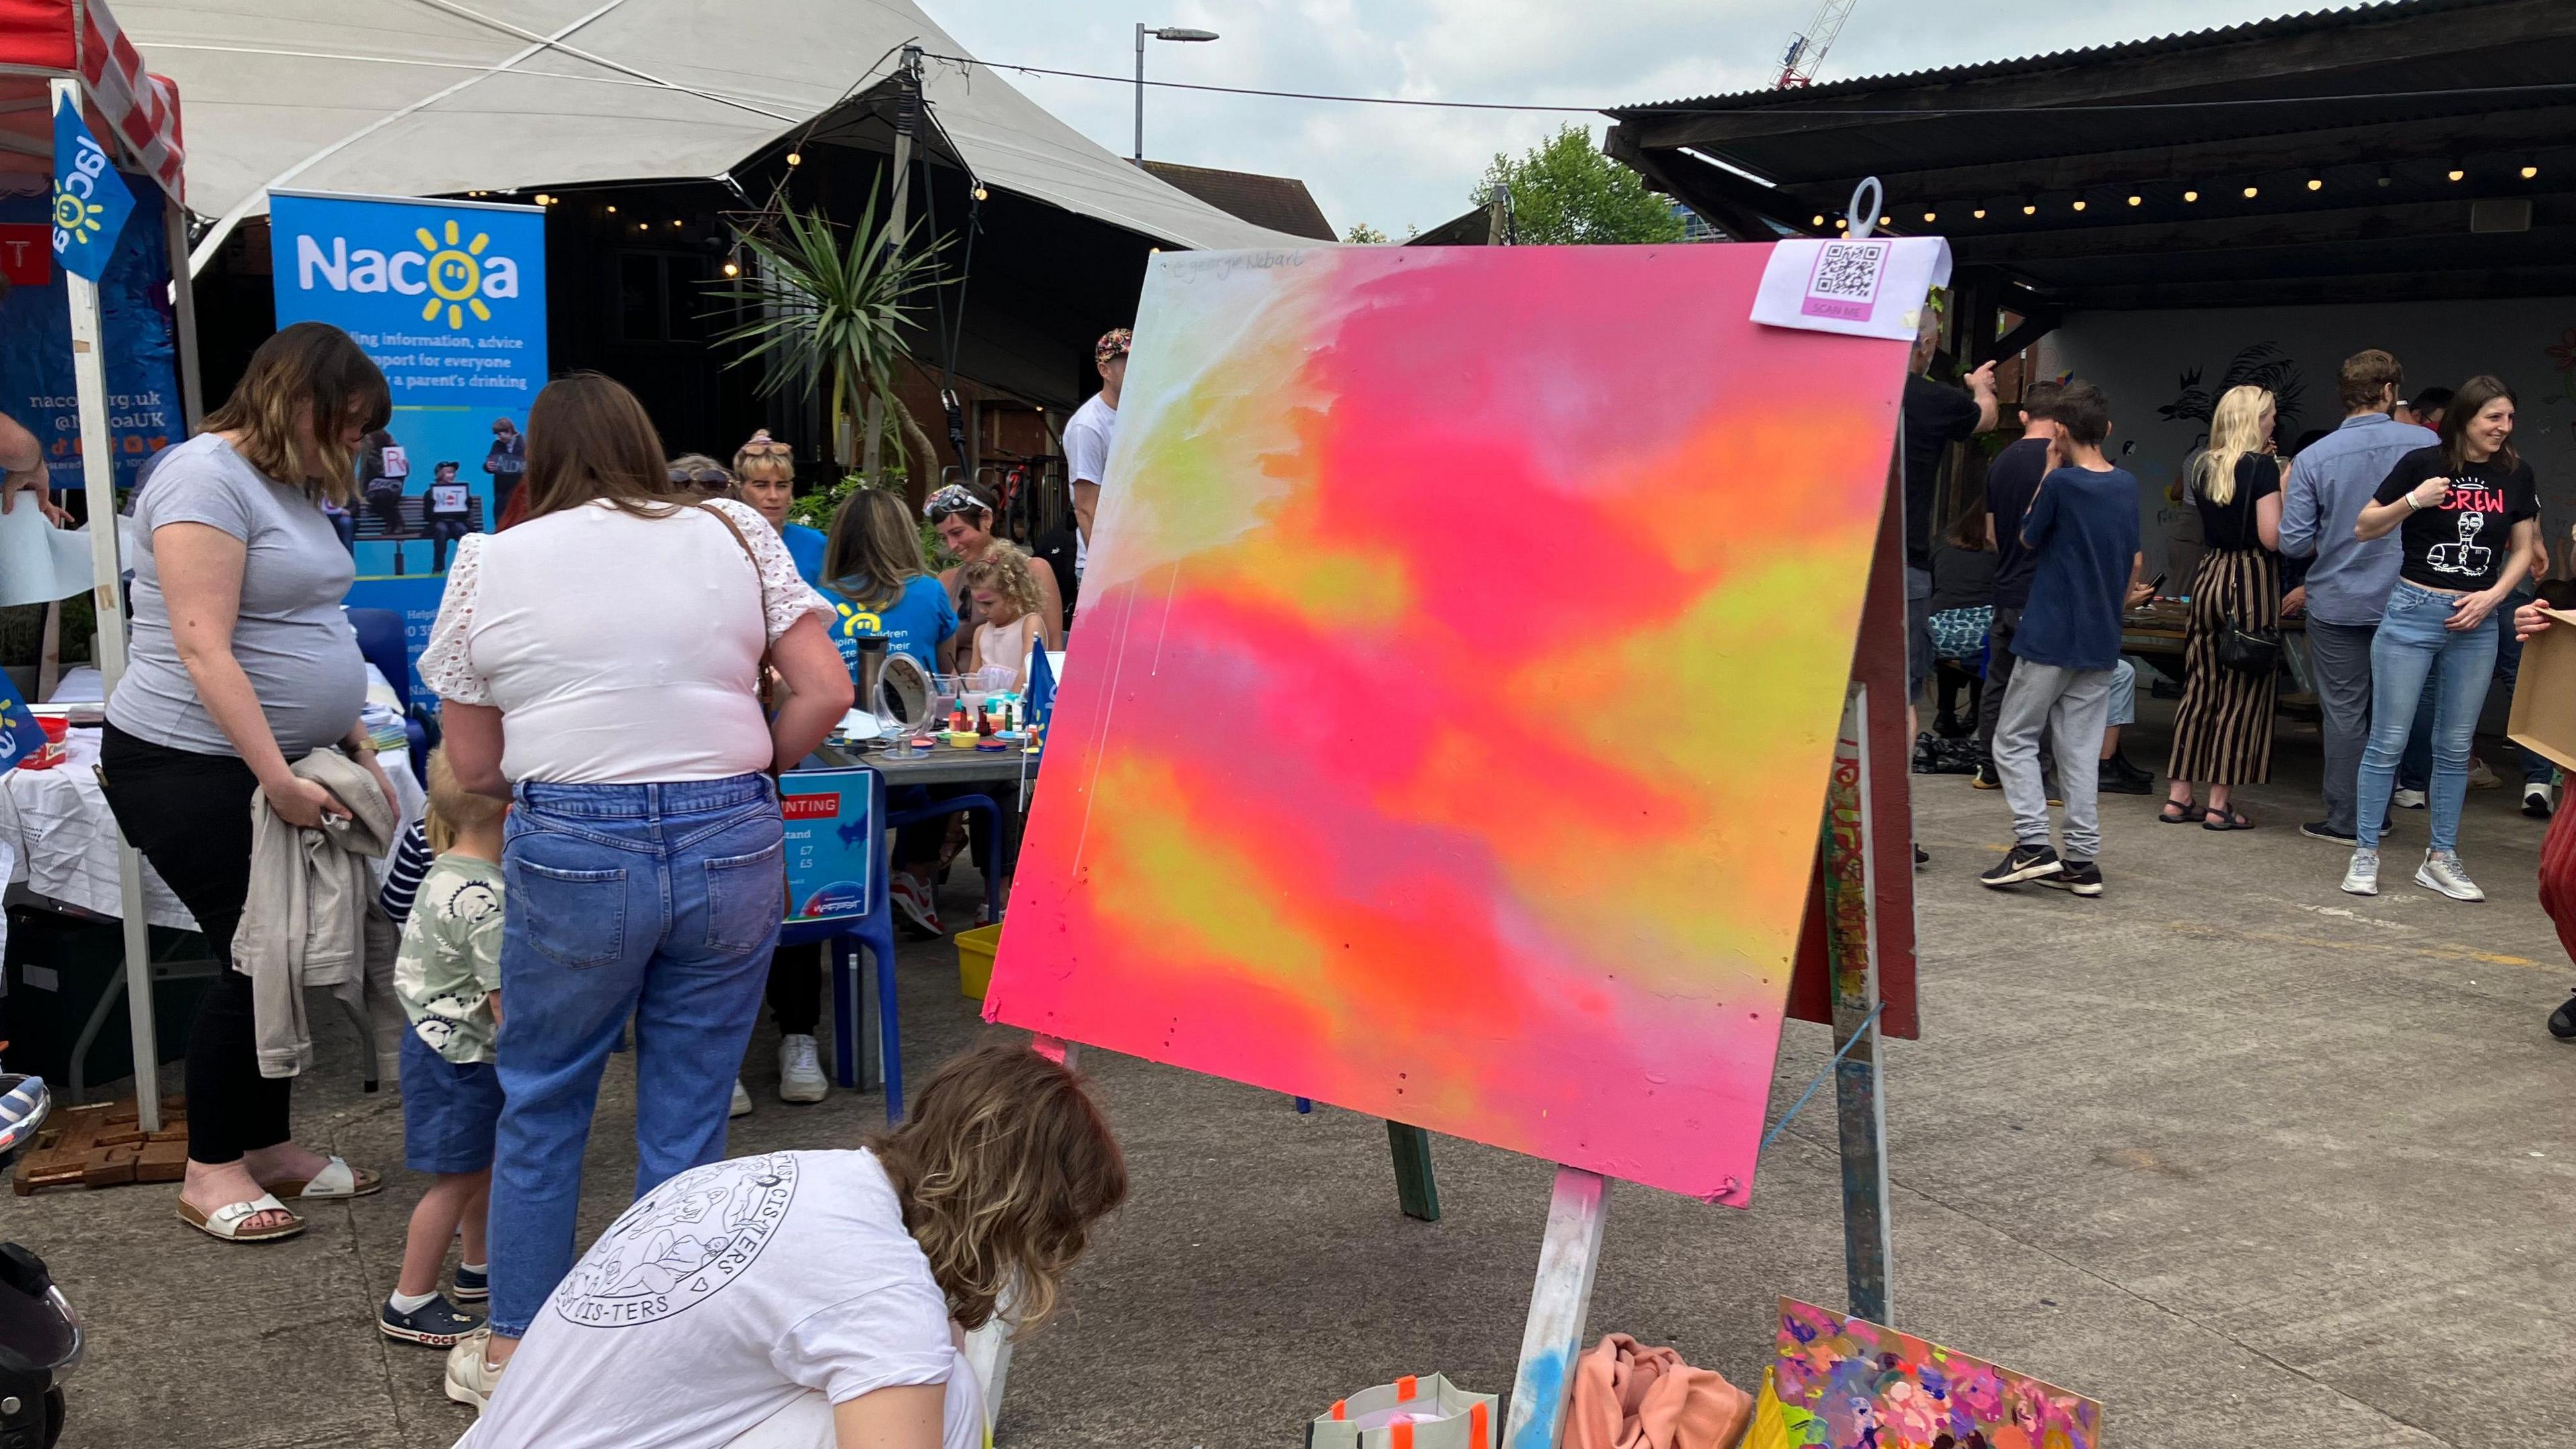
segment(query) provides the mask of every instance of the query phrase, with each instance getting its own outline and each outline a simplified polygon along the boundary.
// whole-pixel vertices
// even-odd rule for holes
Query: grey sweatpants
[[[2357,777],[2369,730],[2373,690],[2371,651],[2376,632],[2374,625],[2345,625],[2310,619],[2306,626],[2314,688],[2321,714],[2325,824],[2331,832],[2350,837],[2357,833]]]
[[[2024,660],[2015,663],[1997,724],[1993,752],[1994,765],[2014,817],[2016,842],[2027,845],[2049,845],[2051,836],[2047,796],[2039,763],[2039,739],[2045,727],[2053,749],[2065,811],[2063,855],[2071,859],[2098,859],[2100,848],[2097,796],[2099,757],[2111,694],[2114,670],[2076,670]]]

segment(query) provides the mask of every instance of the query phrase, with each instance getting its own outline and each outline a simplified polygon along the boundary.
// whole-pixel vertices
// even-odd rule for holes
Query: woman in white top
[[[961,1332],[1003,1317],[1020,1332],[1046,1319],[1094,1224],[1126,1195],[1124,1158],[1099,1109],[1073,1074],[1018,1042],[991,1041],[943,1064],[920,1094],[906,1123],[862,1149],[773,1152],[725,1161],[678,1176],[638,1202],[594,1243],[532,1327],[497,1393],[461,1449],[978,1449],[987,1442],[980,1386],[958,1350]]]
[[[671,490],[656,431],[631,392],[593,373],[550,384],[530,408],[524,489],[528,520],[505,533],[463,539],[420,673],[442,697],[447,757],[466,788],[514,797],[503,862],[508,904],[501,965],[505,1019],[496,1062],[507,1103],[498,1129],[492,1195],[490,1340],[461,1343],[449,1365],[450,1396],[477,1402],[572,1262],[581,1162],[604,1061],[630,1014],[636,1022],[638,1194],[722,1155],[730,1090],[755,1017],[784,906],[781,818],[770,772],[799,762],[851,705],[852,683],[826,630],[830,607],[799,580],[784,545],[754,510],[726,499],[701,503]],[[768,720],[758,693],[765,656],[794,695]]]

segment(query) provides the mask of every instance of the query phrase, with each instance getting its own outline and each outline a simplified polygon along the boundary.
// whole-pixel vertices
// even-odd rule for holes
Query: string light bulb
[[[1973,210],[1972,214],[1974,219],[1982,220],[1986,218],[1988,212],[1983,208],[1978,208]]]
[[[2321,177],[2312,177],[2306,183],[2307,189],[2313,192],[2322,190],[2324,183]]]
[[[987,189],[979,182],[972,190],[973,199],[979,203],[988,199]]]
[[[2199,198],[2199,192],[2195,190],[2185,190],[2182,194],[2182,199],[2187,203],[2195,203]]]
[[[735,277],[739,275],[739,267],[736,262],[729,260],[723,264],[722,269],[723,274],[728,277]]]
[[[2243,189],[2242,195],[2247,199],[2255,199],[2259,194],[2259,188],[2249,185]]]
[[[800,165],[802,159],[800,153],[792,151],[785,156],[785,161],[788,166],[793,167]]]
[[[618,209],[614,204],[610,204],[605,207],[606,214],[613,215],[617,214]]]
[[[1878,221],[1878,225],[1883,226],[1892,225],[1892,216],[1882,215]]]
[[[2522,179],[2528,180],[2535,179],[2538,174],[2538,169],[2536,165],[2527,163],[2519,168],[2519,173]]]
[[[1825,224],[1825,217],[1821,214],[1816,214],[1811,217],[1811,224],[1817,226],[1821,226]]]
[[[1937,213],[1933,211],[1927,211],[1922,214],[1922,219],[1927,223],[1931,223],[1937,221]]]
[[[2127,204],[2132,207],[2136,207],[2142,204],[2143,199],[2141,195],[2131,194],[2126,199]]]
[[[2077,212],[2081,212],[2087,209],[2087,202],[2080,199],[2072,203],[2072,209]]]
[[[2037,208],[2035,204],[2025,204],[2021,209],[2024,216],[2031,216],[2036,214]]]
[[[2447,171],[2447,180],[2456,183],[2464,180],[2466,172],[2462,169],[2455,168]]]
[[[1833,223],[1837,231],[1847,229],[1848,223],[1846,218],[1837,217]]]
[[[680,229],[684,224],[681,219],[673,219],[670,223],[673,229]]]

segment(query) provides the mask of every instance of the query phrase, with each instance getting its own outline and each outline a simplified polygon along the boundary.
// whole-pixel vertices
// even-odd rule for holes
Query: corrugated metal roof
[[[2496,0],[2369,0],[2365,3],[2295,13],[2233,25],[2003,60],[1919,71],[1854,78],[1800,88],[1758,90],[1705,96],[1605,109],[1605,114],[1622,119],[1647,117],[1663,111],[1710,107],[1738,108],[1795,104],[1852,95],[2007,77],[2257,41],[2272,41],[2348,25],[2358,20],[2395,19],[2491,4]]]

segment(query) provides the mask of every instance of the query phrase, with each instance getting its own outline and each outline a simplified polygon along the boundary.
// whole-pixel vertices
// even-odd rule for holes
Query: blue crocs
[[[490,1294],[488,1268],[478,1271],[459,1264],[448,1296],[457,1303],[480,1302],[488,1301]]]
[[[387,1338],[438,1348],[449,1348],[482,1326],[483,1318],[461,1311],[442,1294],[409,1313],[399,1312],[389,1300],[380,1308],[380,1330]]]

